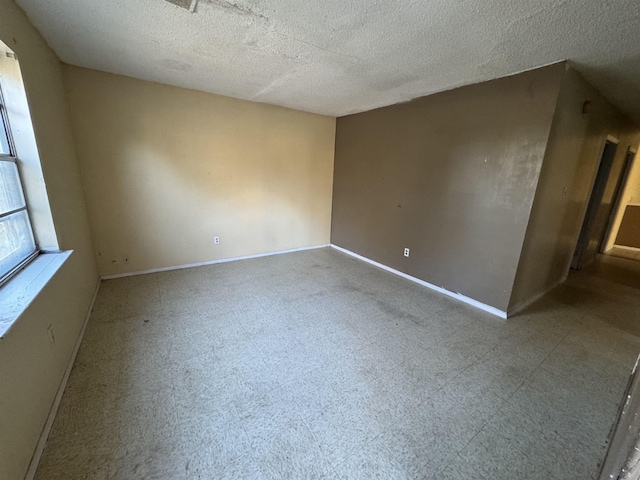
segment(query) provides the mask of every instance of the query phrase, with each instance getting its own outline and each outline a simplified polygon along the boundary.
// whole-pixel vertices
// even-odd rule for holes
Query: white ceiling
[[[422,0],[388,1],[370,0],[199,0],[194,13],[162,0],[16,0],[62,60],[70,64],[198,90],[336,116],[363,111],[471,83],[496,78],[568,58],[601,92],[640,123],[640,3],[636,0]]]

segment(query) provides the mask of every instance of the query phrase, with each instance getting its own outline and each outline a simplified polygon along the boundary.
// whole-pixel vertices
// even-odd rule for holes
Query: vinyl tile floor
[[[595,479],[624,389],[640,347],[640,263],[601,256],[593,267],[571,276],[568,281],[518,316],[502,320],[331,249],[326,248],[210,266],[103,281],[37,473],[37,479],[448,479],[457,480],[542,479]]]

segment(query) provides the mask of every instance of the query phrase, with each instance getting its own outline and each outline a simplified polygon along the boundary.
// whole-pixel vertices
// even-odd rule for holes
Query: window
[[[5,101],[0,87],[0,285],[38,254],[21,183],[14,145],[11,134]]]

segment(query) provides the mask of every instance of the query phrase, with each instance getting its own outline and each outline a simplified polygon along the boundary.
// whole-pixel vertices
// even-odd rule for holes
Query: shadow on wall
[[[407,103],[340,118],[337,123],[332,230],[332,243],[440,287],[466,296],[502,311],[507,309],[524,234],[565,65],[555,65],[517,75],[417,99]],[[401,256],[404,247],[412,249],[410,258]]]

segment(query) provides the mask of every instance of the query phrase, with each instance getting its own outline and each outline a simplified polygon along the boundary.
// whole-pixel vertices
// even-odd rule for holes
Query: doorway
[[[599,251],[601,253],[606,253],[618,243],[617,238],[620,234],[620,230],[623,230],[623,237],[625,232],[622,224],[625,218],[626,210],[624,212],[623,197],[633,166],[635,157],[637,153],[635,149],[629,148],[626,154],[621,174],[617,183],[614,197],[613,206],[610,213],[609,222],[606,235]],[[620,244],[626,245],[624,238]],[[622,217],[616,223],[616,219],[621,216]]]
[[[579,270],[594,259],[601,246],[607,227],[612,207],[611,203],[604,205],[602,201],[608,184],[611,171],[618,145],[618,141],[610,137],[606,141],[600,160],[598,169],[578,240],[571,265],[572,269]]]

